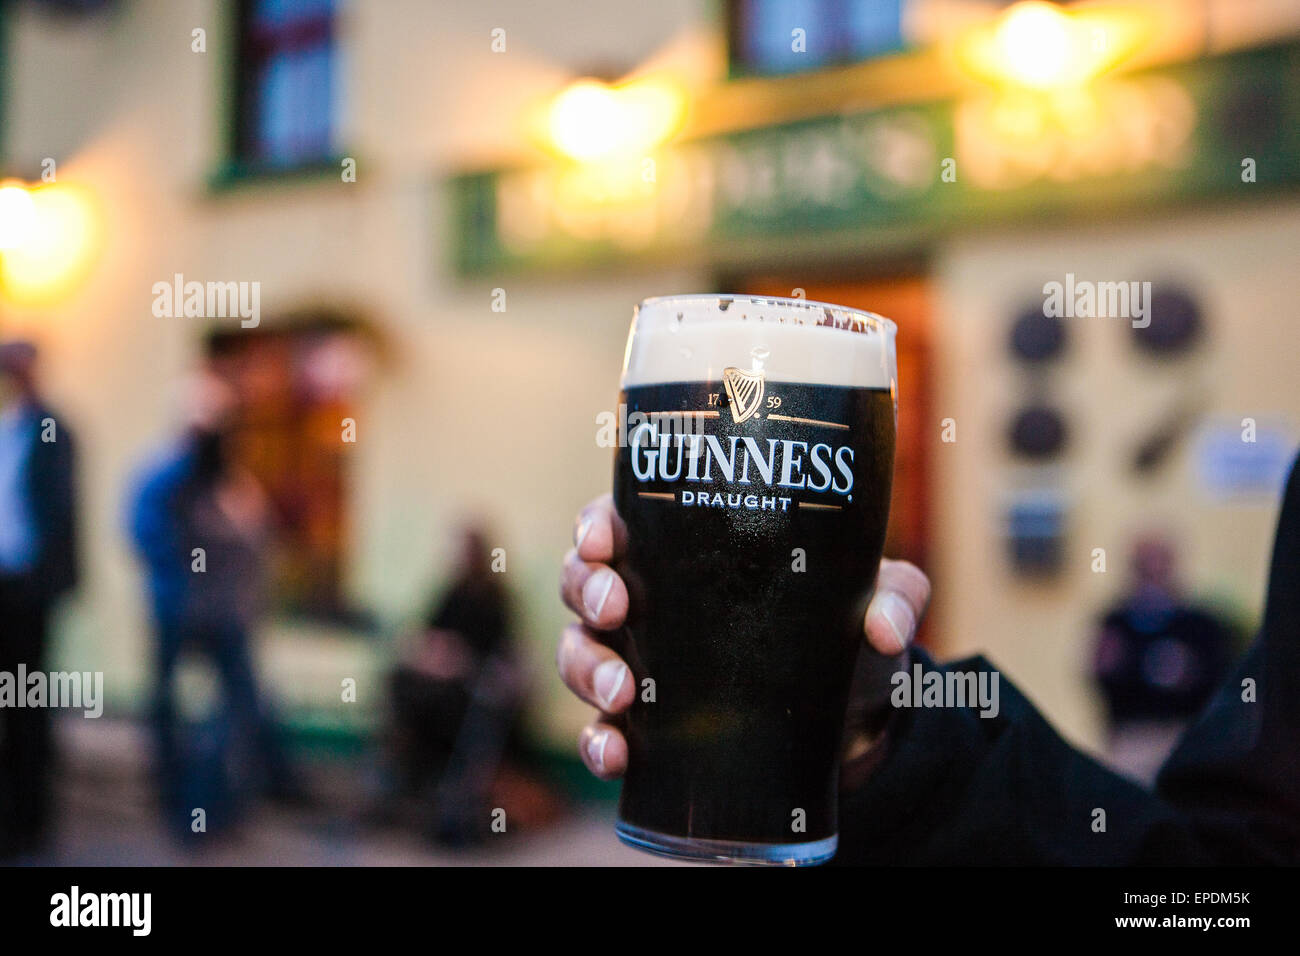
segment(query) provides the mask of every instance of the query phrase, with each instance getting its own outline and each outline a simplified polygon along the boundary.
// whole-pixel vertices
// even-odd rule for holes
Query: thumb
[[[892,656],[901,653],[913,640],[931,594],[930,581],[921,570],[909,562],[883,559],[879,568],[875,593],[869,605],[864,622],[864,632],[869,645],[881,654]]]

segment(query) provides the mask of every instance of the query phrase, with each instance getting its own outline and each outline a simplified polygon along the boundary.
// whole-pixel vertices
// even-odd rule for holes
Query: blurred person
[[[1133,581],[1132,591],[1103,617],[1095,649],[1093,671],[1103,693],[1109,717],[1109,760],[1115,768],[1146,784],[1152,783],[1159,768],[1188,722],[1199,712],[1228,671],[1232,638],[1229,627],[1213,614],[1192,605],[1182,593],[1178,583],[1176,554],[1172,543],[1158,535],[1146,535],[1137,542],[1132,559]]]
[[[269,504],[255,478],[231,460],[230,440],[239,402],[234,390],[212,365],[197,372],[187,389],[184,428],[157,459],[144,467],[135,480],[128,502],[129,533],[145,568],[156,633],[152,724],[161,801],[168,826],[188,837],[193,808],[204,807],[211,830],[235,818],[240,800],[259,786],[272,796],[301,797],[259,689],[250,648],[251,632],[264,612],[264,560],[271,532]],[[219,739],[214,759],[204,760],[197,736],[183,737],[177,712],[175,677],[181,654],[199,652],[217,669],[230,739]],[[223,769],[232,764],[240,778],[230,784]]]
[[[392,677],[395,759],[401,790],[421,795],[432,789],[434,807],[433,836],[446,843],[467,843],[485,834],[489,818],[487,796],[513,737],[522,702],[524,679],[513,649],[510,598],[499,574],[494,572],[488,534],[480,524],[470,524],[460,531],[457,565],[449,586],[428,617],[427,624],[402,659]]]
[[[1251,647],[1163,765],[1153,791],[1113,772],[1067,744],[1016,687],[1002,679],[998,714],[984,719],[974,707],[890,707],[892,675],[918,667],[943,679],[953,672],[997,673],[982,656],[939,666],[911,642],[931,594],[929,581],[919,569],[904,562],[883,560],[863,624],[864,641],[846,721],[845,758],[841,776],[839,863],[931,865],[1136,865],[1295,864],[1300,861],[1300,465],[1293,463],[1278,522],[1262,628]],[[563,600],[582,620],[565,628],[557,648],[557,667],[568,688],[599,711],[580,736],[579,751],[590,772],[603,779],[618,778],[627,768],[628,749],[619,718],[632,704],[638,683],[607,642],[628,616],[628,589],[614,569],[626,546],[626,530],[608,495],[589,503],[578,518],[575,547],[565,556],[560,580]]]
[[[0,342],[0,670],[15,676],[20,665],[29,673],[47,670],[49,619],[57,600],[75,585],[78,575],[74,445],[66,423],[45,404],[36,385],[37,349],[27,341]],[[52,811],[51,779],[53,748],[49,707],[0,707],[0,857],[37,851],[49,836]]]

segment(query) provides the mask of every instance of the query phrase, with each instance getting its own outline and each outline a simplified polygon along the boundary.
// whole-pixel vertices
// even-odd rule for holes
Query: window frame
[[[750,0],[723,0],[724,29],[726,40],[727,79],[760,79],[771,80],[794,79],[852,67],[884,57],[905,56],[915,51],[905,44],[897,49],[864,56],[851,54],[847,55],[838,55],[810,68],[787,72],[776,72],[760,69],[742,59],[739,55],[743,45],[746,9]],[[907,0],[890,0],[902,4]],[[900,22],[904,12],[900,8]]]
[[[208,189],[214,193],[251,185],[327,180],[340,174],[343,160],[354,157],[354,153],[334,143],[328,152],[320,157],[287,164],[250,159],[243,153],[248,94],[245,68],[247,34],[244,26],[254,0],[238,0],[230,5],[221,5],[220,33],[227,43],[226,55],[220,58],[220,73],[217,86],[223,95],[218,136],[221,153],[217,165],[208,178]],[[332,19],[330,41],[337,51],[341,50],[346,0],[336,0]]]

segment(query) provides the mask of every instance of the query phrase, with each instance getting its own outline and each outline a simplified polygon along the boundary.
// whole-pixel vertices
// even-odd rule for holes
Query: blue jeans
[[[179,827],[182,835],[191,835],[195,809],[203,808],[209,833],[233,821],[242,805],[260,788],[286,785],[289,779],[288,763],[270,716],[259,697],[246,626],[234,616],[200,617],[180,612],[159,614],[153,719],[157,766],[163,806],[169,825]],[[206,734],[182,722],[176,710],[175,673],[182,654],[199,653],[215,667],[221,688],[222,714]]]

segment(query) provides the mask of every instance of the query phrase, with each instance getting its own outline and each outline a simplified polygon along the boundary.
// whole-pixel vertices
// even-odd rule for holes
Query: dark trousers
[[[233,817],[239,804],[256,789],[285,787],[290,784],[288,763],[269,715],[259,696],[247,631],[241,621],[228,617],[166,614],[158,622],[153,720],[157,766],[164,810],[170,823],[185,835],[191,832],[194,809],[203,808],[210,829],[218,829]],[[217,671],[224,707],[216,743],[203,748],[198,736],[183,726],[176,709],[175,675],[182,653],[195,653],[207,659]]]
[[[393,712],[395,756],[403,790],[419,793],[427,784],[439,780],[452,756],[460,730],[471,702],[469,685],[465,681],[436,679],[403,665],[391,677],[391,696]]]
[[[515,694],[500,687],[492,667],[483,667],[468,680],[439,680],[407,667],[399,667],[391,681],[397,767],[403,787],[409,792],[421,793],[432,783],[435,818],[433,822],[435,836],[443,842],[460,843],[485,836],[490,815],[487,808],[492,782],[499,770],[518,716],[519,702]]]
[[[50,708],[0,707],[0,855],[36,849],[47,834],[51,818],[53,749]],[[8,672],[16,682],[20,663],[28,674],[46,670],[48,606],[33,595],[31,587],[21,579],[0,576],[0,672]],[[17,685],[16,694],[26,696],[26,687]]]

